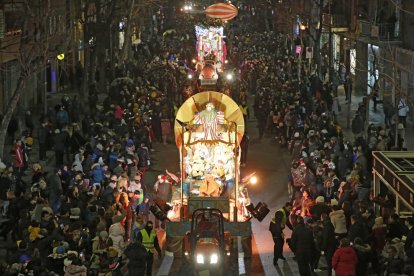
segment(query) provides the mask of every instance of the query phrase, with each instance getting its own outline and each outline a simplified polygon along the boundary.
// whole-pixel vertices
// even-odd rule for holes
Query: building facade
[[[0,113],[4,113],[9,102],[14,93],[20,74],[21,68],[28,67],[25,71],[24,84],[17,112],[28,109],[45,101],[47,94],[65,88],[69,83],[72,63],[71,58],[72,45],[76,14],[74,7],[77,1],[63,0],[39,0],[35,1],[13,0],[4,0],[0,6],[0,42],[2,51],[0,53]],[[37,60],[25,65],[21,58],[21,52],[25,52],[26,60]]]

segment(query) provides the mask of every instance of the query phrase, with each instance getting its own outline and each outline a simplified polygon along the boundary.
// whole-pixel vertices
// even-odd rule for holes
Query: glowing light
[[[189,74],[188,77],[188,79],[192,79],[193,77],[193,75]]]
[[[250,183],[254,185],[255,184],[256,184],[258,180],[257,177],[254,176],[250,178]]]
[[[65,56],[62,52],[61,54],[58,54],[57,57],[58,60],[64,60]]]
[[[192,63],[196,63],[196,60],[194,59],[192,59]]]
[[[202,264],[204,264],[204,256],[200,254],[198,254],[196,258],[197,263]]]
[[[211,265],[212,264],[216,264],[218,261],[218,255],[214,253],[214,254],[211,255],[210,260]]]
[[[227,79],[228,80],[232,80],[233,78],[233,76],[230,72],[229,75],[228,73],[226,77]]]

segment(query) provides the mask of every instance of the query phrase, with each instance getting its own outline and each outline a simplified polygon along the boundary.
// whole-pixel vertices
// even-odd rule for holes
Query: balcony
[[[398,23],[392,24],[393,23],[388,23],[374,24],[368,21],[360,20],[359,23],[359,31],[355,31],[362,37],[365,37],[373,39],[376,39],[380,41],[400,41],[400,35]]]
[[[333,33],[334,32],[344,32],[348,31],[349,26],[350,22],[347,17],[343,14],[330,14],[324,13],[323,16],[323,27],[322,31],[325,32],[329,32],[329,28],[331,25]]]

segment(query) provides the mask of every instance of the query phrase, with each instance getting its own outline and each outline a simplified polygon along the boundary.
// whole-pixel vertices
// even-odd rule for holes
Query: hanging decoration
[[[218,3],[210,6],[205,10],[206,16],[211,18],[218,19],[222,21],[228,21],[234,18],[238,15],[238,8],[233,5],[229,3]]]

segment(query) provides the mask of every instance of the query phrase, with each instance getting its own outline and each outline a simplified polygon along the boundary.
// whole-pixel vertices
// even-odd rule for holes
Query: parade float
[[[245,256],[251,256],[251,229],[250,218],[244,214],[242,206],[245,199],[241,196],[246,180],[240,181],[239,161],[240,153],[239,145],[245,128],[243,115],[237,104],[229,97],[223,93],[209,91],[196,94],[187,99],[177,112],[174,128],[176,145],[180,155],[180,177],[179,182],[176,186],[172,201],[175,206],[180,206],[179,212],[172,212],[166,225],[167,250],[173,252],[175,256],[183,256],[184,238],[191,229],[191,217],[196,210],[209,208],[219,210],[223,214],[224,226],[224,231],[227,237],[241,237],[246,249]]]
[[[197,41],[196,48],[197,55],[196,60],[196,70],[199,75],[201,86],[212,85],[216,85],[218,78],[218,74],[224,70],[224,66],[226,62],[227,49],[225,44],[223,32],[224,32],[224,27],[220,26],[216,27],[212,26],[207,27],[196,24],[195,29]]]
[[[238,9],[233,5],[229,3],[218,3],[211,5],[205,10],[205,14],[210,21],[216,23],[208,26],[196,25],[195,29],[197,41],[196,49],[197,53],[195,69],[199,75],[201,86],[208,86],[215,85],[217,82],[219,74],[224,71],[226,62],[227,49],[224,37],[224,24],[238,15]]]

